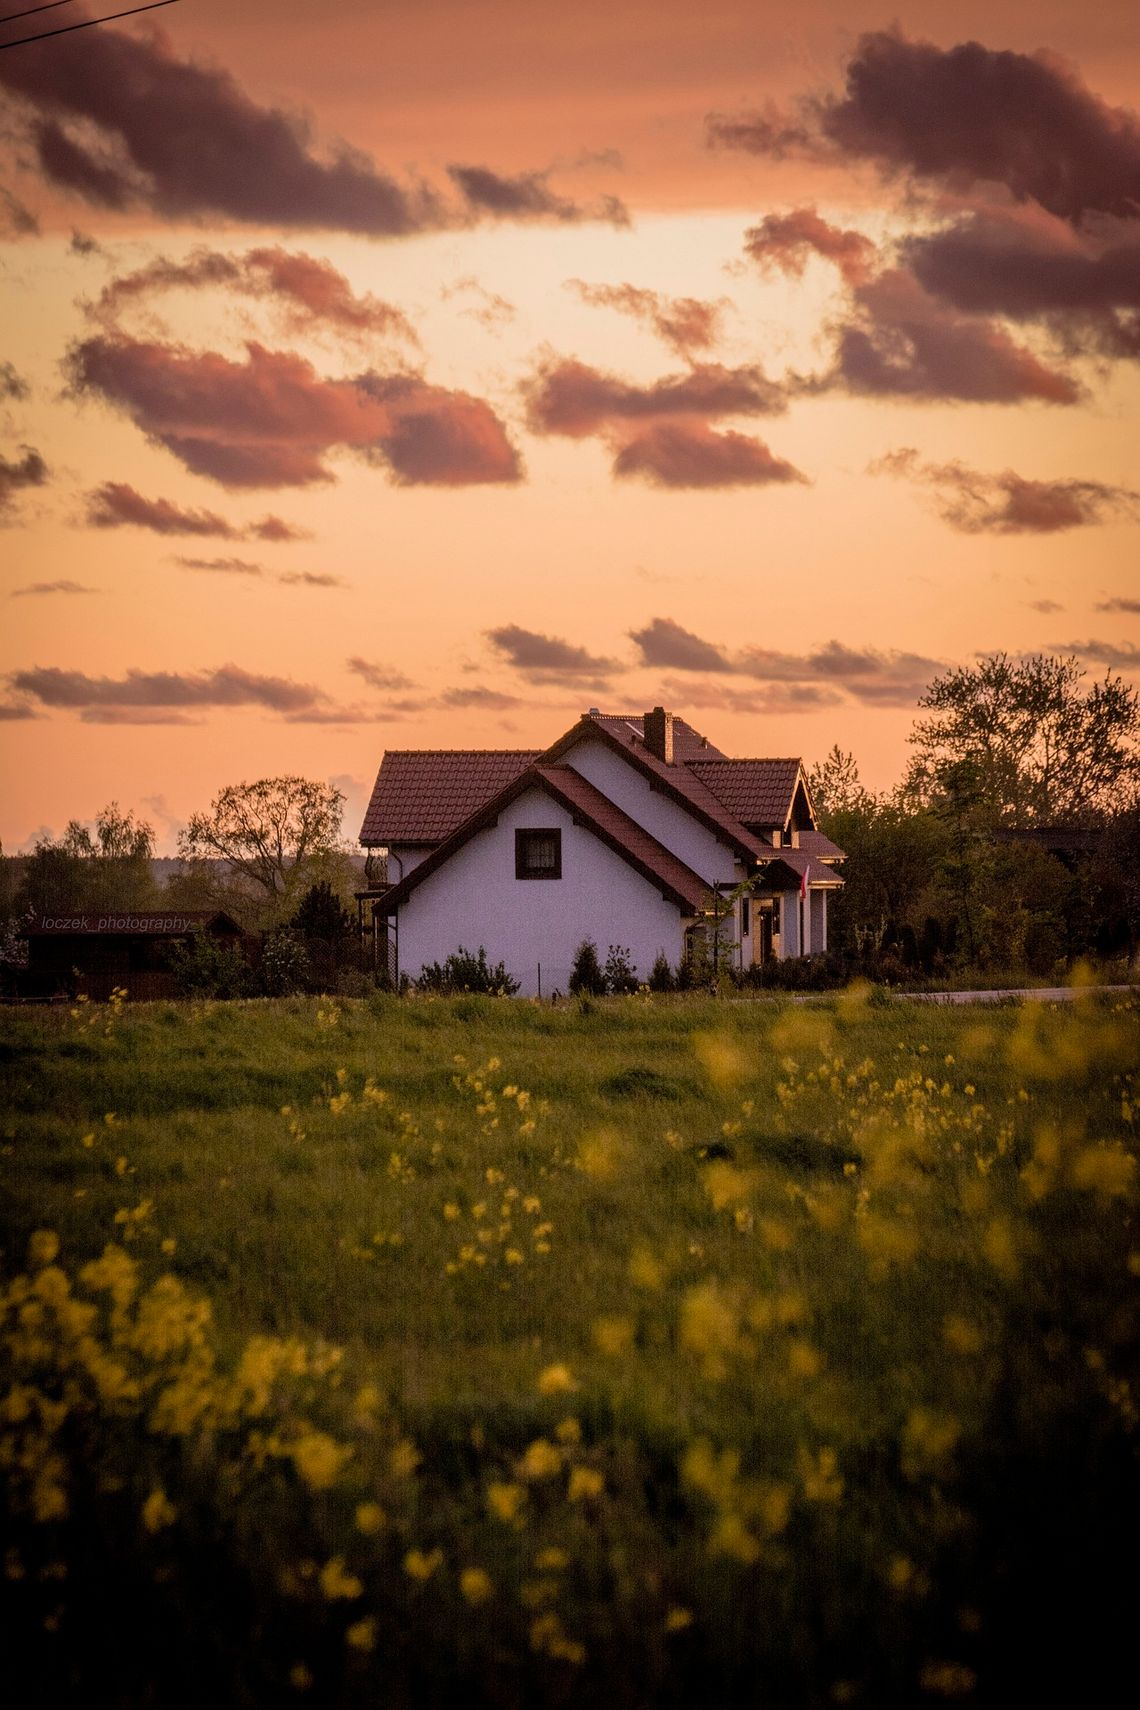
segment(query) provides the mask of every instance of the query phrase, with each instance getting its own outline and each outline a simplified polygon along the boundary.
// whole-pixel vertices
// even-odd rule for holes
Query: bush
[[[279,928],[265,934],[259,971],[259,984],[264,996],[284,996],[304,990],[309,980],[310,970],[309,960],[303,941],[291,928]]]
[[[659,951],[649,976],[648,984],[651,991],[659,993],[667,993],[676,990],[676,982],[670,965],[663,951]]]
[[[476,955],[461,946],[441,963],[424,964],[415,983],[417,990],[447,995],[462,993],[479,993],[488,995],[511,996],[518,992],[520,983],[508,974],[502,961],[492,968],[488,962],[485,947],[480,945]]]
[[[606,992],[612,995],[628,995],[637,991],[638,981],[636,969],[631,961],[629,948],[612,945],[608,946],[608,953],[603,975]]]
[[[576,952],[569,982],[569,990],[572,995],[599,996],[606,992],[606,982],[598,958],[596,944],[588,937],[580,943]]]
[[[239,946],[219,939],[208,933],[198,933],[185,942],[175,942],[166,952],[166,963],[174,978],[178,994],[183,997],[228,999],[246,995],[249,989],[250,973]]]

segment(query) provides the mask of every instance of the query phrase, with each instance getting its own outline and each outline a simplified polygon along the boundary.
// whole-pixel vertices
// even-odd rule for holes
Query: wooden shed
[[[136,913],[91,913],[40,917],[20,934],[28,941],[28,963],[20,978],[21,995],[30,999],[84,994],[96,1001],[106,1001],[114,988],[125,989],[131,1000],[152,1000],[176,996],[176,984],[168,966],[171,945],[187,942],[203,932],[232,944],[241,943],[242,928],[222,911],[172,911]]]

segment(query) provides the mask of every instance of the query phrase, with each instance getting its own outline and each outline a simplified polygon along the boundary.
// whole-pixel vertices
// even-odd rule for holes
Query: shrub
[[[661,993],[671,992],[676,989],[676,982],[670,965],[663,951],[659,951],[650,973],[648,984],[651,991]]]
[[[277,928],[264,936],[258,983],[266,996],[283,996],[304,990],[309,979],[310,963],[304,944],[299,935],[289,928]]]
[[[608,948],[608,953],[603,975],[606,992],[613,995],[626,995],[636,992],[638,988],[638,981],[636,969],[630,959],[629,948],[611,944]]]
[[[480,945],[476,955],[461,946],[441,963],[424,964],[415,983],[419,991],[447,995],[461,993],[479,993],[488,995],[511,996],[518,992],[520,983],[508,974],[502,960],[492,968],[488,962],[485,947]]]
[[[209,933],[198,933],[185,942],[174,942],[166,952],[167,965],[174,978],[179,995],[184,997],[229,999],[245,995],[249,990],[250,973],[239,946],[220,940]]]
[[[606,992],[606,982],[598,958],[596,944],[588,938],[582,941],[577,949],[569,982],[569,992],[574,995],[599,996]]]
[[[356,922],[326,878],[309,887],[302,897],[290,923],[291,927],[303,937],[316,939],[332,944],[353,936],[356,930]]]

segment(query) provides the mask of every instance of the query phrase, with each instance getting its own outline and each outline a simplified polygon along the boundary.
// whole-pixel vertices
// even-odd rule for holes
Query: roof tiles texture
[[[690,761],[690,769],[712,792],[736,818],[746,825],[781,827],[786,823],[800,769],[799,759],[705,759]]]
[[[374,847],[393,843],[433,844],[441,841],[538,758],[534,751],[506,750],[389,750],[384,756],[361,831],[360,843]]]

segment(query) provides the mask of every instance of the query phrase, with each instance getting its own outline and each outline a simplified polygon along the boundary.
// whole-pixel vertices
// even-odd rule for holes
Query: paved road
[[[975,1003],[993,1003],[1014,1000],[1025,1000],[1043,1002],[1066,1002],[1088,993],[1105,994],[1118,994],[1140,991],[1138,987],[1124,985],[1039,988],[929,992],[900,992],[892,995],[918,1002],[954,1004]]]

